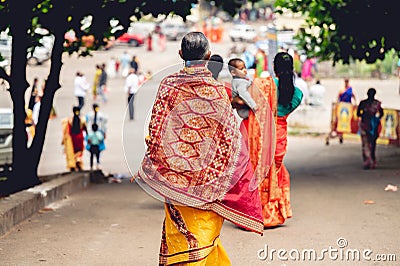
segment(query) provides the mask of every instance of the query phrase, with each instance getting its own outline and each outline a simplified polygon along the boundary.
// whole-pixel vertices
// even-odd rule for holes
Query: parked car
[[[11,108],[0,108],[0,170],[7,171],[12,164],[12,153],[13,155],[12,146],[12,141],[13,119],[13,113]]]
[[[130,45],[128,46],[133,46],[137,47],[143,45],[145,40],[145,38],[142,34],[135,32],[133,28],[131,27],[129,27],[127,32],[120,36],[120,37],[116,39],[116,43],[124,43]]]
[[[29,66],[30,65],[38,65],[42,64],[48,60],[49,60],[51,56],[51,52],[54,42],[54,36],[50,35],[49,36],[45,36],[38,42],[40,42],[42,46],[38,46],[34,48],[33,52],[29,51],[28,52],[27,57]]]
[[[11,49],[12,37],[7,35],[3,33],[1,33],[0,36],[0,54],[3,60],[0,63],[0,67],[4,68],[5,69],[8,67],[11,61]]]
[[[189,28],[184,24],[165,23],[161,25],[161,32],[166,35],[167,40],[171,40],[173,41],[180,40],[185,35],[189,32]]]
[[[250,25],[240,24],[238,25],[234,25],[232,29],[229,31],[229,35],[232,41],[239,41],[252,42],[256,40],[257,34],[256,29],[252,26]]]

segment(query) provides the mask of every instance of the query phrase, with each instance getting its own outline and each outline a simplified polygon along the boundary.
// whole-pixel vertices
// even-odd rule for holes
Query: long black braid
[[[285,52],[281,52],[275,55],[274,62],[274,71],[279,80],[278,90],[279,92],[278,104],[287,107],[291,107],[291,101],[293,97],[295,88],[294,83],[293,59],[291,55]]]

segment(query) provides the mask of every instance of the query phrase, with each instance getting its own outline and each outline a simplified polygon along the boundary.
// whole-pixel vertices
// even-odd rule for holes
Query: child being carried
[[[232,86],[232,98],[238,97],[244,101],[246,107],[238,109],[237,110],[238,115],[245,120],[249,117],[249,113],[250,109],[255,113],[258,107],[256,103],[248,91],[248,89],[252,83],[247,77],[247,70],[244,61],[238,58],[233,58],[228,63],[229,72],[231,73],[232,77],[231,88]]]

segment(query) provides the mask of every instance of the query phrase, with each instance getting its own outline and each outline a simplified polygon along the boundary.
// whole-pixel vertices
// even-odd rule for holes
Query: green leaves
[[[290,10],[295,13],[300,13],[306,17],[307,26],[304,30],[300,31],[297,37],[300,42],[301,48],[310,56],[316,56],[324,60],[342,61],[344,63],[348,63],[352,60],[365,60],[369,63],[373,63],[377,60],[384,58],[384,54],[394,49],[398,54],[400,50],[400,33],[395,25],[398,25],[397,10],[398,10],[396,1],[384,0],[370,0],[366,1],[348,0],[330,0],[326,1],[318,0],[308,0],[304,1],[290,0],[276,0],[276,7],[281,14],[286,9]]]

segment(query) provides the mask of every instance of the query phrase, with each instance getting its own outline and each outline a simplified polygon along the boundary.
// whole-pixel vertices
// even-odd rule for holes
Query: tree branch
[[[32,155],[37,164],[39,163],[41,153],[42,153],[48,122],[53,103],[55,93],[61,86],[59,82],[61,69],[63,64],[62,61],[63,48],[65,27],[60,26],[53,33],[55,37],[54,44],[52,49],[51,58],[50,72],[46,80],[43,96],[41,102],[41,106],[39,114],[39,118],[34,139],[31,146]],[[58,23],[61,23],[61,19]]]
[[[10,82],[10,77],[5,71],[3,68],[0,68],[0,79],[2,79],[8,82],[9,84]]]

